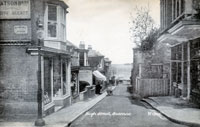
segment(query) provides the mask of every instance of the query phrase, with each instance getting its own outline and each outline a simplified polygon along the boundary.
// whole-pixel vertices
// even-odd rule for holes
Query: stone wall
[[[168,78],[169,80],[170,70],[170,65],[171,53],[171,49],[166,43],[158,42],[155,45],[153,50],[143,52],[138,49],[133,49],[133,64],[132,75],[132,79],[133,89],[135,89],[134,87],[136,83],[135,81],[137,76],[143,78]],[[162,68],[163,69],[159,70],[160,67],[158,66],[162,66]]]

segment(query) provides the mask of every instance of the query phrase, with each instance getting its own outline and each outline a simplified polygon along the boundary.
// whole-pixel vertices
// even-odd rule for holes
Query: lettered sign
[[[0,19],[29,19],[30,17],[30,0],[0,0]]]

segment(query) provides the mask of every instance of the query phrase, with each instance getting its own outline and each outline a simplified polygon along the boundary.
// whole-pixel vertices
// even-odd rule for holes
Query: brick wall
[[[18,21],[14,20],[16,21],[9,21],[3,22],[5,21],[0,21],[0,40],[30,40],[31,38],[31,24],[30,20],[26,20]],[[21,34],[20,36],[14,32],[14,27],[16,26],[26,26],[27,28],[27,34]]]
[[[37,67],[38,69],[37,63],[38,57],[36,56],[30,56],[30,55],[26,53],[26,48],[22,46],[1,46],[0,49],[0,103],[0,116],[5,119],[8,119],[12,117],[18,118],[19,117],[29,118],[30,117],[36,117],[37,109],[37,83],[38,85],[37,78]]]

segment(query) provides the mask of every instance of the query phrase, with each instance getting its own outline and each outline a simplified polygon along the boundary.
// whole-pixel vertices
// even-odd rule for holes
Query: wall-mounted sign
[[[24,25],[17,25],[19,26],[14,26],[14,33],[17,34],[28,34],[28,27]]]
[[[30,17],[30,0],[0,0],[0,19],[29,19]]]

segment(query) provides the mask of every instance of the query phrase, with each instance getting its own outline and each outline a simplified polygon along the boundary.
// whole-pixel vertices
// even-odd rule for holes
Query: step
[[[55,112],[56,112],[63,108],[63,106],[55,106]]]

